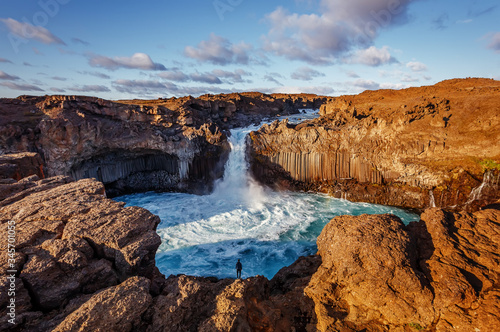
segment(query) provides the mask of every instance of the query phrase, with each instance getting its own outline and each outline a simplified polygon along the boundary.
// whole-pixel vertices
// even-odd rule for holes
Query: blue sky
[[[109,99],[151,98],[245,91],[308,93],[330,95],[355,94],[367,89],[400,88],[433,84],[442,80],[459,77],[483,77],[500,79],[500,10],[497,0],[307,0],[284,1],[242,0],[193,0],[177,1],[155,0],[136,1],[58,0],[1,0],[0,5],[0,97],[16,97],[23,94],[38,95],[52,94],[91,95]]]

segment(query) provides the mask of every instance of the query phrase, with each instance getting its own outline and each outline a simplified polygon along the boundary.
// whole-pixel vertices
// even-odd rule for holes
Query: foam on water
[[[182,193],[148,193],[123,196],[116,200],[127,202],[127,206],[141,206],[160,216],[161,222],[157,231],[163,241],[156,256],[157,265],[163,274],[183,274],[201,276],[234,277],[236,259],[241,259],[243,266],[243,277],[262,275],[271,278],[279,269],[292,263],[300,256],[316,253],[315,242],[323,227],[335,216],[347,214],[352,215],[390,213],[397,215],[406,223],[413,220],[417,220],[417,216],[406,211],[391,207],[361,203],[353,203],[345,200],[335,199],[325,195],[287,192],[275,192],[264,188],[254,181],[248,173],[245,158],[245,136],[257,126],[231,130],[230,142],[232,149],[225,170],[224,178],[217,183],[212,195],[200,196]]]

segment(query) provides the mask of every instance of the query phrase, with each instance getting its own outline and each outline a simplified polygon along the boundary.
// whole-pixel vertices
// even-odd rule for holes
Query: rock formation
[[[0,154],[26,152],[38,152],[41,158],[36,165],[43,161],[46,169],[38,172],[39,176],[67,175],[76,179],[95,178],[104,183],[109,196],[149,190],[205,192],[210,191],[214,181],[222,176],[229,148],[223,129],[262,121],[263,117],[284,113],[297,112],[298,108],[318,107],[327,98],[310,95],[282,95],[275,97],[269,95],[248,93],[213,96],[203,96],[197,99],[190,97],[151,101],[131,101],[113,102],[91,97],[63,96],[32,97],[24,96],[14,99],[0,99]],[[13,167],[5,160],[0,160],[0,167]],[[19,181],[25,174],[10,174]]]
[[[472,210],[500,198],[500,82],[486,79],[447,80],[433,86],[400,90],[367,91],[359,95],[334,98],[321,107],[321,117],[295,126],[283,121],[264,126],[256,132],[251,133],[250,148],[252,170],[256,178],[267,184],[280,187],[327,192],[337,197],[352,200],[422,209],[433,206],[459,209],[464,206]]]
[[[405,226],[397,217],[390,215],[339,216],[333,219],[318,237],[318,255],[299,258],[294,264],[279,271],[272,280],[257,276],[243,280],[192,277],[181,275],[164,278],[155,267],[154,257],[161,240],[155,231],[160,219],[142,208],[129,207],[105,198],[103,184],[89,178],[75,182],[62,176],[40,180],[35,174],[19,181],[5,184],[16,188],[0,202],[0,226],[2,234],[7,234],[9,225],[15,224],[15,253],[9,262],[6,239],[2,241],[0,306],[1,312],[0,330],[25,331],[310,331],[451,331],[494,331],[500,322],[500,202],[475,213],[454,213],[435,208],[427,210],[418,221]],[[8,322],[7,305],[12,297],[7,291],[15,288],[15,325]],[[6,277],[14,274],[14,283]]]
[[[2,234],[8,234],[9,226],[15,225],[15,254],[1,256],[2,289],[0,296],[3,311],[0,329],[24,331],[79,331],[83,330],[124,331],[380,331],[388,330],[490,331],[500,324],[500,239],[500,202],[475,213],[452,213],[436,208],[427,210],[418,221],[406,226],[394,215],[339,216],[333,219],[318,237],[318,255],[299,258],[294,264],[279,271],[271,281],[259,276],[242,280],[173,276],[166,279],[157,270],[153,259],[161,240],[155,231],[159,219],[142,208],[128,207],[106,198],[103,184],[93,179],[74,181],[63,176],[40,180],[36,174],[18,181],[2,180],[3,197],[0,201],[0,225]],[[15,325],[8,322],[7,305],[12,297],[7,289],[15,289]],[[7,253],[8,240],[1,243],[3,253]]]
[[[15,297],[16,305],[16,325],[25,326],[26,330],[49,331],[62,321],[68,313],[93,300],[91,295],[109,287],[114,287],[134,277],[140,276],[151,280],[146,283],[135,279],[134,284],[139,283],[147,296],[154,286],[149,286],[159,274],[154,261],[156,251],[161,241],[155,231],[160,219],[143,209],[135,207],[124,208],[122,203],[118,203],[106,198],[103,184],[92,179],[86,179],[75,182],[62,176],[40,180],[35,175],[5,186],[14,186],[13,194],[0,201],[0,225],[2,234],[6,234],[15,226],[15,257],[7,256],[8,243],[6,236],[2,241],[1,271],[3,284],[0,299],[2,310],[6,307],[9,299],[6,275],[15,274]],[[0,330],[16,327],[5,321],[9,317],[3,312]],[[24,190],[20,190],[21,181]]]

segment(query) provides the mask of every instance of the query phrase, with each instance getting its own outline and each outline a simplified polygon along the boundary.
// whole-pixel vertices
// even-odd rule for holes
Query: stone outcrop
[[[206,123],[197,126],[187,125],[189,116],[172,111],[164,107],[149,107],[122,104],[89,97],[55,96],[51,97],[21,97],[17,99],[3,99],[0,104],[0,151],[6,152],[29,151],[37,151],[42,156],[47,176],[66,175],[76,179],[95,178],[104,183],[108,190],[108,195],[151,190],[163,190],[196,191],[206,187],[222,175],[224,162],[229,148],[223,133],[214,124]],[[15,122],[12,115],[15,110],[18,114]]]
[[[90,301],[97,301],[94,294],[109,287],[119,287],[115,290],[108,289],[100,298],[109,298],[110,305],[115,301],[111,298],[127,292],[125,286],[130,278],[140,276],[149,280],[131,288],[130,293],[138,287],[147,295],[144,301],[150,301],[149,294],[156,286],[155,279],[160,275],[155,265],[155,253],[161,241],[155,230],[160,219],[143,209],[136,207],[123,208],[124,203],[118,203],[106,198],[103,184],[92,179],[87,179],[73,182],[64,176],[40,180],[36,175],[23,180],[24,190],[13,191],[12,195],[0,201],[0,232],[6,235],[15,228],[15,241],[7,241],[7,235],[1,240],[1,254],[2,291],[0,297],[2,311],[1,330],[23,325],[25,330],[49,331],[57,325],[73,310]],[[16,325],[10,324],[5,311],[10,297],[16,300]],[[5,276],[15,274],[15,298],[7,295],[9,281]],[[7,255],[8,243],[15,243],[15,254]],[[132,297],[129,304],[135,308],[136,304]],[[126,327],[127,316],[120,320]],[[76,312],[75,320],[83,319]]]
[[[90,97],[72,96],[20,97],[16,99],[0,99],[0,154],[12,154],[22,152],[38,152],[41,157],[30,156],[32,164],[28,165],[26,159],[21,169],[38,167],[38,177],[62,175],[70,176],[75,179],[94,178],[104,183],[109,196],[150,190],[167,191],[173,190],[200,193],[210,191],[214,181],[222,176],[229,149],[229,145],[223,130],[255,122],[259,123],[263,118],[281,113],[295,113],[300,108],[318,107],[327,98],[310,95],[281,95],[276,97],[257,93],[163,99],[151,101],[128,101],[114,102]],[[5,159],[0,159],[0,168],[6,168],[12,173],[8,176],[19,180],[29,174],[15,173],[16,165]]]
[[[327,97],[310,94],[265,94],[257,92],[244,92],[239,93],[212,95],[203,95],[197,98],[189,96],[180,98],[161,99],[152,101],[134,100],[122,101],[128,104],[135,104],[145,106],[163,106],[173,110],[177,110],[182,113],[191,114],[194,123],[200,118],[203,122],[209,121],[216,123],[221,129],[227,129],[247,126],[254,123],[260,123],[263,118],[279,115],[285,115],[294,114],[303,109],[318,109],[326,102]]]
[[[304,292],[314,301],[319,331],[336,331],[348,328],[358,332],[366,328],[370,331],[394,330],[467,331],[494,331],[500,320],[499,292],[500,264],[499,218],[500,209],[488,209],[474,213],[451,213],[435,208],[426,210],[419,221],[405,227],[398,218],[390,215],[353,217],[345,216],[334,218],[325,228],[318,239],[318,253],[322,258],[322,263]]]
[[[75,182],[63,176],[41,180],[35,175],[5,186],[16,186],[11,195],[0,201],[0,226],[2,234],[7,234],[10,225],[15,222],[15,253],[8,257],[6,238],[1,243],[0,271],[2,286],[0,290],[0,330],[25,331],[411,331],[417,330],[434,331],[494,331],[500,323],[500,201],[475,213],[454,213],[436,208],[426,210],[419,221],[405,225],[394,215],[339,216],[331,220],[318,238],[318,255],[299,258],[294,264],[279,271],[271,281],[259,276],[241,280],[193,277],[181,275],[166,278],[155,268],[154,256],[161,241],[155,231],[160,219],[142,208],[129,207],[105,198],[103,184],[89,178]],[[7,291],[15,289],[15,325],[8,322],[7,305],[12,297]],[[13,273],[14,281],[7,279]]]
[[[285,121],[265,125],[256,132],[251,133],[249,142],[252,168],[255,177],[264,183],[273,186],[327,192],[335,196],[352,200],[422,209],[434,206],[459,209],[464,206],[473,211],[500,198],[500,82],[486,79],[466,79],[445,81],[430,87],[412,88],[398,91],[392,90],[367,91],[359,95],[333,98],[321,107],[321,118],[292,126]]]
[[[43,168],[43,163],[42,159],[38,153],[28,152],[20,152],[22,153],[0,155],[0,173],[1,179],[11,179],[20,180],[31,175],[36,175],[43,179],[44,175]]]

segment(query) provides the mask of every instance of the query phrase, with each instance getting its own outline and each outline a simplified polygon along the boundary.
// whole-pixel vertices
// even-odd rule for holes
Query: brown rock
[[[334,218],[324,229],[318,239],[318,253],[322,258],[322,265],[313,276],[309,285],[306,289],[306,294],[314,300],[319,330],[326,331],[335,328],[336,316],[341,317],[345,321],[357,324],[367,324],[373,322],[381,322],[385,325],[402,326],[410,322],[418,323],[422,326],[428,326],[433,322],[435,315],[432,306],[433,295],[430,289],[426,287],[426,281],[422,274],[414,270],[417,265],[416,249],[399,218],[391,215],[372,216],[364,215],[359,217],[343,216]]]
[[[228,155],[229,145],[222,129],[226,129],[260,122],[263,117],[272,116],[284,111],[294,113],[300,108],[318,107],[326,98],[313,95],[266,95],[258,93],[245,93],[214,96],[206,95],[196,99],[191,97],[153,100],[149,101],[137,100],[114,102],[91,97],[71,96],[20,97],[16,99],[0,99],[0,154],[24,151],[39,151],[43,156],[47,176],[66,175],[76,179],[95,178],[105,184],[109,197],[132,192],[156,190],[168,191],[172,190],[205,193],[210,191],[214,181],[223,176],[223,167]],[[4,172],[0,158],[0,172],[19,179],[28,175],[17,172],[18,167],[11,163],[6,163]],[[31,173],[44,177],[40,169],[38,173]]]
[[[146,315],[150,318],[150,323],[147,329],[148,332],[163,331],[196,331],[201,323],[212,315],[215,308],[215,297],[232,281],[228,280],[221,281],[202,278],[190,277],[186,276],[168,277],[162,293],[154,299],[154,303]]]
[[[105,332],[120,331],[133,331],[136,326],[140,325],[141,321],[141,316],[151,304],[152,299],[149,293],[149,279],[138,277],[131,277],[119,285],[104,290],[98,293],[93,296],[79,308],[71,314],[60,324],[53,331],[100,331]]]
[[[470,331],[476,328],[483,330],[494,330],[500,322],[500,309],[498,301],[500,274],[500,227],[498,223],[500,219],[500,211],[491,209],[477,212],[473,214],[465,213],[448,213],[438,209],[430,209],[423,214],[421,223],[425,222],[425,231],[420,230],[420,245],[428,250],[421,250],[420,264],[429,280],[435,295],[434,306],[440,317],[436,330],[445,331],[451,326],[458,331]]]
[[[19,191],[0,202],[0,230],[7,235],[7,227],[15,221],[16,241],[15,267],[18,279],[16,297],[20,296],[16,322],[22,331],[47,331],[51,330],[87,299],[85,297],[133,276],[144,276],[155,280],[155,290],[159,290],[158,272],[154,263],[154,255],[161,241],[155,231],[160,219],[141,208],[124,208],[122,204],[105,198],[103,184],[91,179],[68,183],[66,178],[58,178],[30,181],[26,181],[26,189]],[[2,264],[2,276],[7,274],[6,264]],[[29,306],[21,305],[24,296]],[[5,250],[7,242],[3,241],[0,246]],[[0,300],[4,302],[7,298],[3,293]],[[149,293],[149,280],[146,293]],[[2,256],[2,261],[7,259]]]
[[[257,131],[250,134],[251,144],[250,148],[252,172],[261,182],[276,187],[329,193],[336,197],[359,201],[422,209],[435,206],[459,210],[464,207],[472,211],[498,200],[500,196],[500,154],[500,102],[500,81],[486,79],[465,79],[444,81],[433,86],[398,90],[367,91],[358,95],[333,98],[321,108],[321,117],[296,126],[283,122],[263,126]]]
[[[268,281],[263,277],[257,277],[244,280],[237,279],[231,284],[226,287],[215,299],[216,307],[211,317],[201,324],[199,330],[204,332],[215,331],[275,331],[274,325],[276,320],[279,316],[277,310],[272,307],[268,301]]]
[[[5,179],[10,178],[18,180],[32,175],[36,175],[41,178],[44,178],[43,165],[41,156],[37,153],[29,152],[22,152],[24,153],[10,154],[6,154],[0,155],[0,179]]]

